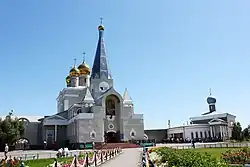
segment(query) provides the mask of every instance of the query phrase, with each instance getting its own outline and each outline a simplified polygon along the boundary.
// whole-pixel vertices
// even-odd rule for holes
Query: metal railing
[[[207,144],[203,143],[195,143],[195,148],[237,148],[250,147],[250,143],[205,143]],[[190,143],[191,144],[179,145],[169,145],[165,147],[168,147],[178,149],[189,149],[193,148],[192,144]]]

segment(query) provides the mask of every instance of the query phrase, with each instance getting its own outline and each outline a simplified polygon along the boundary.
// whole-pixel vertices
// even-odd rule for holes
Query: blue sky
[[[79,64],[82,60],[82,52],[87,52],[87,61],[92,67],[98,36],[97,28],[100,16],[104,18],[105,34],[105,40],[115,87],[122,94],[127,87],[135,103],[135,112],[145,114],[145,128],[164,128],[167,124],[167,120],[171,120],[171,125],[181,125],[187,121],[190,116],[198,116],[209,109],[205,100],[209,93],[209,88],[212,88],[213,95],[217,97],[217,111],[235,114],[244,127],[250,123],[249,118],[250,105],[249,101],[250,89],[250,46],[249,1],[214,0],[204,1],[174,1],[160,0],[156,1],[130,0],[108,1],[92,1],[80,0],[76,1],[56,0],[33,1],[29,0],[16,1],[2,0],[0,4],[0,57],[1,83],[0,114],[5,115],[9,110],[14,109],[16,115],[48,115],[56,113],[56,98],[60,90],[65,87],[65,79],[75,57]]]

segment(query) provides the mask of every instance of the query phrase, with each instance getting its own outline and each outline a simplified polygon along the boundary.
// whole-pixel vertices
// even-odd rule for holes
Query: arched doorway
[[[105,135],[105,139],[107,143],[116,143],[120,141],[120,100],[117,96],[112,94],[112,95],[107,96],[105,100],[105,108],[106,118],[107,118],[105,123],[106,123]]]
[[[107,132],[106,135],[106,142],[109,143],[115,143],[119,142],[118,137],[116,132]]]

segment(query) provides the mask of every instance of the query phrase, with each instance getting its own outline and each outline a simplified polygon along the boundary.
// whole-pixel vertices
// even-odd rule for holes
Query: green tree
[[[248,127],[243,130],[243,135],[244,139],[249,139],[250,137],[249,131],[250,129],[250,125],[248,125]]]
[[[24,122],[19,120],[18,119],[18,118],[13,116],[13,109],[12,111],[8,113],[4,120],[0,119],[0,141],[2,146],[4,143],[8,143],[8,145],[10,145],[12,144],[23,136],[24,132]]]
[[[232,131],[232,139],[235,140],[239,141],[243,139],[242,136],[242,128],[240,123],[238,122],[236,123],[234,123]]]

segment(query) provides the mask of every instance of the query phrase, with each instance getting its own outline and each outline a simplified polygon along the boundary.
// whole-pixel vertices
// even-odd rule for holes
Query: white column
[[[212,138],[213,136],[213,130],[211,124],[210,126],[210,132]]]
[[[213,137],[216,137],[216,130],[214,125],[213,128],[213,133],[214,131]]]
[[[220,127],[220,133],[219,131],[220,134],[221,139],[223,137],[222,134],[222,126],[220,124],[219,129]]]
[[[54,140],[56,143],[57,139],[57,125],[55,125],[55,133],[54,137],[56,138]]]

